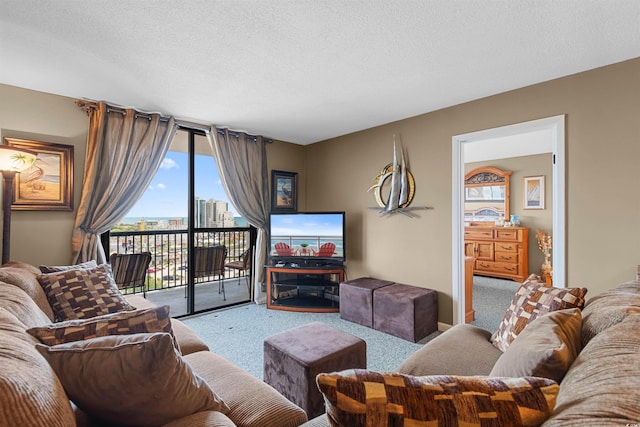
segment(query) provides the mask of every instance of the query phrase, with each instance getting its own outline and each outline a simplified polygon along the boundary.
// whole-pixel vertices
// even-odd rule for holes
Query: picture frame
[[[523,187],[524,209],[545,209],[545,178],[544,174],[539,176],[534,176],[524,177]]]
[[[14,182],[14,193],[11,210],[48,210],[73,211],[73,168],[74,146],[31,140],[4,137],[4,143],[10,146],[27,149],[36,152],[37,156],[33,165],[28,169],[16,175]]]
[[[272,212],[297,212],[297,173],[277,170],[272,170],[271,179]]]

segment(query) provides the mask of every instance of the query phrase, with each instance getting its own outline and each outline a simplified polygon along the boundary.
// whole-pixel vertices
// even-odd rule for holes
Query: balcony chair
[[[287,244],[283,242],[279,242],[275,244],[275,250],[278,256],[294,256],[295,254],[295,250],[293,249]]]
[[[223,300],[226,300],[224,285],[225,263],[227,255],[227,248],[223,245],[216,245],[218,246],[202,247],[194,247],[194,279],[205,279],[216,275],[218,279],[219,290],[218,292],[223,294]]]
[[[250,281],[247,272],[251,270],[251,248],[247,248],[243,253],[240,260],[227,262],[225,265],[225,268],[236,270],[240,272],[244,271],[248,290],[250,291]],[[241,283],[238,281],[238,285]]]
[[[336,246],[334,243],[330,242],[322,244],[318,251],[314,251],[314,256],[323,257],[331,257],[334,255]]]
[[[145,282],[147,271],[153,255],[149,252],[141,252],[143,253],[123,254],[113,253],[110,257],[110,263],[112,270],[112,275],[116,283],[121,290],[131,287],[135,294],[135,288],[140,285],[143,289],[143,297],[146,297],[146,287]]]

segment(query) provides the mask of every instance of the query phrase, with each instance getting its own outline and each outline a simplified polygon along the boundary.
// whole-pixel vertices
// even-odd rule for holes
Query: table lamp
[[[13,184],[16,173],[28,169],[35,161],[37,155],[35,152],[6,145],[0,145],[0,169],[3,179],[3,198],[2,203],[3,209],[2,248],[2,264],[8,263],[10,256],[10,234],[11,212],[11,206],[13,199]]]

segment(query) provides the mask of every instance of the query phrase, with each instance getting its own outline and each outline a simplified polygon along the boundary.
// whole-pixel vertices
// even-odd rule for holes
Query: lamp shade
[[[6,145],[0,145],[0,171],[11,171],[20,172],[30,167],[35,162],[37,155],[35,152]]]

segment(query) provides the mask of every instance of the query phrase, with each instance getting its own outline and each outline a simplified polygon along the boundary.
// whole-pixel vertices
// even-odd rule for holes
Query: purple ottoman
[[[394,282],[367,277],[364,277],[340,283],[340,288],[339,292],[340,298],[340,318],[369,327],[373,327],[373,294],[375,290],[393,284]]]
[[[320,373],[324,373],[356,368],[366,368],[366,344],[364,340],[334,328],[321,322],[314,322],[267,337],[264,342],[264,381],[276,389],[285,397],[305,410],[309,419],[313,418],[325,412],[324,400],[316,384],[316,376]]]
[[[393,284],[376,290],[373,295],[374,319],[374,329],[394,335],[413,342],[417,342],[437,330],[438,307],[437,302],[437,294],[435,290],[400,284]]]

